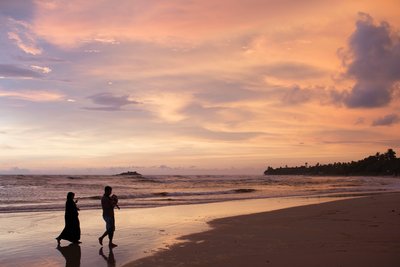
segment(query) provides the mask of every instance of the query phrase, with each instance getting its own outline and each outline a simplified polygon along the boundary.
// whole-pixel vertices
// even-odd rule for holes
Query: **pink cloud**
[[[0,89],[0,98],[4,97],[17,99],[34,102],[50,102],[63,101],[64,99],[64,95],[54,92],[42,90],[38,91],[27,90],[19,91],[12,91],[4,90]]]
[[[38,55],[42,54],[42,49],[38,47],[35,36],[33,35],[31,31],[31,27],[28,23],[11,19],[9,19],[9,26],[11,29],[8,33],[8,38],[13,41],[14,41],[17,46],[23,51],[28,54],[34,55]]]

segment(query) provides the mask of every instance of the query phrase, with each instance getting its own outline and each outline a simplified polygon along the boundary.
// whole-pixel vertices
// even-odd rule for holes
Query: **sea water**
[[[188,204],[195,204],[245,199],[271,198],[297,196],[344,196],[370,194],[380,192],[400,191],[400,178],[392,177],[333,177],[299,176],[227,175],[155,176],[151,175],[139,176],[106,176],[98,175],[84,176],[48,175],[1,175],[0,180],[0,213],[13,212],[28,212],[55,210],[63,210],[67,193],[73,191],[78,201],[78,206],[82,209],[100,209],[100,199],[104,191],[104,186],[108,185],[113,188],[113,193],[119,197],[119,206],[136,208],[155,207]]]

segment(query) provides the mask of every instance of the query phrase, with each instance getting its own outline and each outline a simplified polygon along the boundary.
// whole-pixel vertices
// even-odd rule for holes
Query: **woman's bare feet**
[[[113,243],[109,243],[109,247],[112,248],[119,246]]]
[[[100,237],[98,239],[100,245],[103,246],[103,242],[102,244],[103,239],[104,238]]]

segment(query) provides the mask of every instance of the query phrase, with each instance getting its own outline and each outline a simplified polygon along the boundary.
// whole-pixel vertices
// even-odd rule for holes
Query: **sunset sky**
[[[392,148],[400,154],[400,0],[368,1],[324,0],[139,0],[36,0],[0,0],[0,173],[113,173],[123,170],[135,170],[147,174],[242,173],[261,174],[267,166],[297,165],[356,160]]]

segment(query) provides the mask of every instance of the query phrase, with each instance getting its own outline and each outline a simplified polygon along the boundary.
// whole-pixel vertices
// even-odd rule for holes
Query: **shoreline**
[[[184,243],[172,245],[168,250],[158,252],[151,256],[131,262],[123,267],[162,266],[293,266],[377,266],[394,267],[400,265],[400,193],[384,193],[370,196],[295,207],[271,211],[217,219],[209,222],[211,229],[206,231],[181,237]]]
[[[260,200],[269,199],[274,199],[297,198],[339,198],[337,199],[345,198],[360,197],[400,192],[400,191],[396,189],[390,190],[385,190],[381,190],[361,191],[357,192],[353,191],[345,192],[328,193],[306,194],[297,194],[284,196],[258,197],[252,197],[236,199],[229,199],[208,201],[191,203],[184,203],[172,202],[168,204],[160,205],[153,205],[143,206],[131,205],[119,206],[123,209],[146,209],[167,207],[176,206],[202,205],[238,201]],[[30,209],[21,209],[11,210],[13,209],[5,210],[0,210],[0,216],[3,214],[16,214],[31,213],[54,212],[64,212],[64,206],[61,208],[52,208]],[[90,211],[96,211],[101,210],[101,206],[97,205],[95,206],[83,206],[81,210]]]

